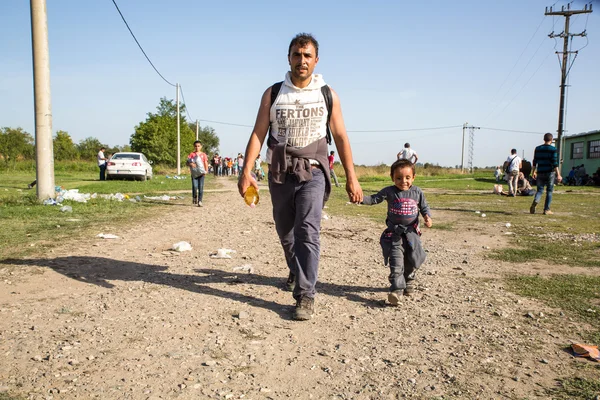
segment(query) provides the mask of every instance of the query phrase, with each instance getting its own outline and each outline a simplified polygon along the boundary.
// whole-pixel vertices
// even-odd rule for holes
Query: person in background
[[[404,145],[404,149],[400,151],[397,155],[397,160],[404,159],[411,161],[414,164],[416,164],[418,160],[418,156],[416,152],[412,149],[411,148],[409,143],[405,143]]]
[[[494,174],[495,178],[497,183],[499,183],[502,175],[502,171],[500,166],[498,166],[495,171]]]
[[[100,181],[104,181],[106,180],[105,176],[107,164],[107,159],[104,154],[105,149],[106,151],[105,146],[101,147],[97,155],[97,160],[100,171]]]
[[[543,214],[546,215],[554,214],[550,209],[555,179],[559,184],[562,180],[559,169],[559,164],[557,150],[552,144],[553,136],[551,133],[546,133],[543,138],[544,144],[536,147],[534,152],[532,177],[536,180],[537,190],[533,201],[530,207],[530,213],[534,214],[543,194],[546,187],[546,196],[544,206]]]
[[[203,208],[203,191],[205,176],[208,170],[208,158],[206,154],[202,152],[202,145],[200,141],[194,141],[194,151],[189,154],[187,158],[187,163],[190,168],[191,177],[192,179],[192,190],[193,204]]]
[[[334,151],[330,151],[330,155],[328,156],[329,164],[330,178],[334,179],[335,186],[338,187],[340,186],[336,175],[334,169],[335,152]]]
[[[518,181],[518,177],[522,164],[522,160],[517,154],[517,150],[512,148],[511,154],[504,163],[504,168],[507,173],[508,177],[509,191],[509,196],[516,197],[517,191]]]

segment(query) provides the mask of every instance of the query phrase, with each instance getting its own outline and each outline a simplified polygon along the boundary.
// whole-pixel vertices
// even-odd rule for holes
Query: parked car
[[[107,180],[130,177],[135,179],[140,178],[143,182],[147,179],[151,179],[153,175],[151,163],[142,153],[126,152],[117,152],[108,161],[106,171],[106,178]]]

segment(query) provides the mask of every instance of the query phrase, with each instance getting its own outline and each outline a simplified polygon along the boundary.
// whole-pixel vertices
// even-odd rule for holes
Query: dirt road
[[[223,178],[221,183],[232,191],[207,194],[204,208],[174,205],[170,213],[147,224],[115,227],[108,224],[97,231],[121,236],[118,240],[89,239],[72,242],[38,258],[0,263],[0,392],[19,394],[32,399],[242,399],[374,399],[417,398],[496,399],[549,398],[544,389],[556,387],[556,379],[578,376],[578,365],[589,361],[574,359],[563,349],[578,338],[583,327],[556,310],[504,290],[500,277],[507,271],[542,269],[544,265],[510,265],[483,258],[488,249],[506,245],[502,230],[493,226],[461,226],[461,216],[434,209],[435,223],[452,222],[459,228],[453,231],[425,230],[423,238],[429,259],[419,272],[416,293],[395,308],[385,305],[388,271],[383,267],[378,240],[382,227],[368,220],[332,217],[322,222],[322,257],[315,319],[303,323],[291,320],[293,298],[280,289],[287,273],[272,221],[270,202],[264,190],[259,207],[248,209],[235,191],[234,182]],[[231,259],[211,259],[209,253],[221,247],[236,250]],[[194,250],[182,253],[167,251],[174,243],[188,240]],[[252,266],[252,274],[235,268]]]

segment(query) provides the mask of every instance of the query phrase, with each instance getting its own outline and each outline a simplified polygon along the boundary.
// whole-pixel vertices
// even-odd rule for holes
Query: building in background
[[[583,164],[587,172],[590,176],[600,168],[600,130],[596,130],[564,137],[563,154],[563,161],[561,169],[561,175],[566,178],[573,167],[577,167]]]

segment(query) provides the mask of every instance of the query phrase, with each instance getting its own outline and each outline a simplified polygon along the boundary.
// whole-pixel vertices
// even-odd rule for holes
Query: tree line
[[[75,144],[69,133],[61,130],[57,131],[53,138],[54,160],[59,161],[96,160],[96,155],[101,147],[105,147],[108,154],[125,151],[142,152],[147,158],[155,163],[170,166],[176,166],[177,160],[177,114],[175,101],[161,98],[156,113],[148,113],[145,121],[141,121],[135,128],[128,144],[120,146],[108,146],[95,137],[89,137]],[[20,128],[2,127],[0,131],[0,156],[6,168],[13,168],[18,160],[35,160],[35,148],[33,135]],[[196,123],[185,120],[185,105],[180,105],[180,127],[181,163],[185,164],[187,154],[193,150],[193,143],[196,139]],[[203,151],[208,154],[218,151],[219,139],[213,127],[206,126],[199,129],[199,139],[203,145]]]

